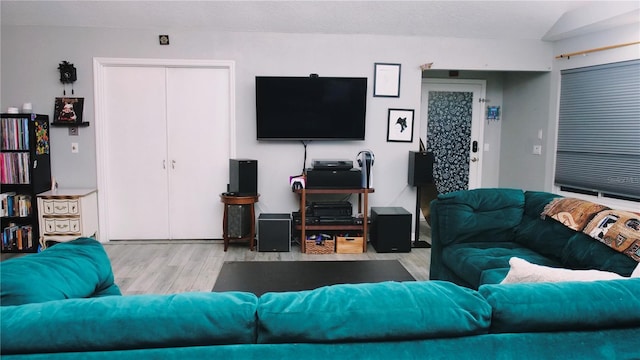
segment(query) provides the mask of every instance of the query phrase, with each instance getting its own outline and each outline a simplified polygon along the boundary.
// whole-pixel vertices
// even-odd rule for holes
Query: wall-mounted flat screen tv
[[[365,136],[366,102],[367,94],[367,78],[327,77],[279,77],[257,76],[256,84],[257,140],[364,140]]]

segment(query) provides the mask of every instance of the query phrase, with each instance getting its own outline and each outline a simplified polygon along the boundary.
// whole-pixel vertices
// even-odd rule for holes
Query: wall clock
[[[77,76],[76,69],[73,64],[70,63],[66,61],[61,62],[58,67],[60,74],[60,81],[64,84],[72,83],[76,81],[77,80]]]

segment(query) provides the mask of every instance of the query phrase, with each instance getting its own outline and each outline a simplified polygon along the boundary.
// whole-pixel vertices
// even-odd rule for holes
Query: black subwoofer
[[[282,214],[267,214],[261,213],[258,218],[258,241],[257,248],[259,252],[290,252],[292,222],[291,221],[291,214],[286,213]]]
[[[411,244],[412,214],[401,207],[371,207],[371,222],[370,237],[371,243],[377,252],[381,253],[398,252],[411,252]]]

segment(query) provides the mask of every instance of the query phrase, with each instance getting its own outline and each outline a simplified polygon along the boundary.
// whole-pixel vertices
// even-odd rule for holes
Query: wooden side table
[[[224,251],[227,251],[230,239],[229,234],[229,224],[228,213],[229,205],[245,205],[250,207],[250,232],[248,237],[232,238],[235,240],[249,240],[250,244],[250,250],[254,251],[256,233],[255,224],[255,211],[254,204],[258,202],[259,194],[252,196],[237,196],[226,193],[220,194],[221,201],[224,205],[223,225],[223,229]]]

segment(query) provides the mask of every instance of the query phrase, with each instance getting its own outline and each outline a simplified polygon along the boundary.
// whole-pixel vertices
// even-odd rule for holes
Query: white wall
[[[376,191],[370,198],[371,206],[400,206],[410,211],[415,208],[415,190],[406,184],[407,152],[418,149],[419,129],[414,129],[414,143],[386,143],[387,109],[391,107],[420,110],[421,64],[433,62],[433,69],[479,70],[486,71],[550,71],[552,64],[552,45],[539,41],[509,41],[361,35],[325,35],[245,33],[217,33],[171,29],[153,30],[74,28],[10,27],[2,26],[1,38],[2,109],[31,101],[36,112],[52,115],[54,98],[62,95],[62,86],[58,80],[57,65],[64,60],[74,63],[78,70],[78,80],[75,85],[75,95],[85,97],[84,119],[93,123],[92,62],[93,57],[169,58],[234,60],[236,64],[236,86],[237,156],[244,158],[253,158],[259,160],[259,191],[262,195],[257,211],[272,212],[288,212],[297,209],[298,205],[288,186],[288,176],[300,173],[304,148],[298,143],[261,143],[256,141],[254,79],[255,75],[279,75],[302,76],[314,73],[324,76],[361,76],[369,78],[366,142],[311,143],[308,148],[308,158],[354,158],[361,149],[372,149],[375,153],[374,179]],[[66,129],[54,128],[51,135],[53,173],[62,186],[96,186],[94,126],[80,129],[80,136],[69,136]],[[402,63],[401,98],[372,98],[373,66],[375,62]],[[158,36],[167,32],[171,38],[171,46],[158,46]],[[71,154],[71,142],[79,142],[79,154]],[[497,128],[490,136],[501,137]],[[211,189],[220,193],[226,189]],[[501,152],[510,151],[502,146]]]
[[[550,81],[551,77],[549,73],[530,72],[532,73],[509,73],[505,76],[504,89],[504,101],[501,140],[502,150],[500,158],[499,185],[503,187],[520,188],[526,190],[544,190],[545,176],[545,156],[549,150],[546,146],[542,146],[542,155],[533,154],[533,145],[543,145],[543,141],[547,136],[547,127],[549,116],[549,99],[548,92],[551,85]],[[540,132],[542,139],[537,138]]]

